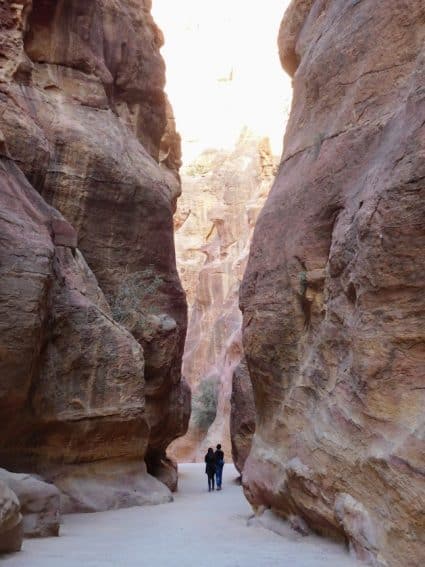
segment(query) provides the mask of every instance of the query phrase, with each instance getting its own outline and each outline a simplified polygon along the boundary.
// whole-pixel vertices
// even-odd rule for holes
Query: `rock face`
[[[80,463],[76,465],[58,466],[48,472],[50,478],[61,491],[61,509],[62,513],[85,512],[94,512],[136,506],[155,504],[160,504],[172,501],[171,493],[164,485],[148,473],[146,465],[142,459],[129,459],[121,458],[85,463]]]
[[[285,68],[294,74],[294,102],[285,139],[285,148],[278,176],[257,224],[241,295],[244,318],[243,342],[255,395],[257,426],[253,447],[244,470],[245,493],[255,507],[266,506],[284,516],[300,516],[318,533],[347,540],[359,557],[375,565],[411,567],[425,563],[424,487],[425,475],[424,447],[425,345],[424,325],[425,219],[425,6],[422,0],[377,2],[363,1],[352,2],[294,0],[283,21],[280,36],[281,57]]]
[[[249,246],[256,218],[270,188],[275,163],[267,140],[256,137],[245,129],[233,151],[223,151],[213,150],[202,154],[198,160],[183,169],[183,195],[180,201],[176,217],[176,243],[183,286],[186,290],[190,307],[190,316],[183,365],[183,374],[190,384],[196,396],[201,382],[213,380],[218,384],[217,412],[215,419],[206,431],[197,425],[194,411],[187,435],[173,443],[170,450],[177,459],[184,462],[203,459],[207,448],[221,442],[227,462],[231,460],[231,445],[229,423],[233,371],[242,359],[241,328],[241,314],[238,307],[238,292],[248,254]]]
[[[22,540],[22,517],[20,513],[20,507],[18,499],[12,490],[2,481],[0,481],[0,553],[14,552],[21,550]]]
[[[172,454],[183,462],[203,459],[205,446],[222,443],[228,462],[231,458],[229,421],[232,374],[242,355],[238,290],[245,265],[254,223],[271,185],[273,175],[271,171],[277,162],[270,154],[280,154],[283,128],[288,116],[292,91],[290,78],[280,71],[276,38],[283,8],[290,0],[273,0],[263,3],[260,11],[254,2],[217,0],[173,2],[166,0],[154,0],[153,11],[167,38],[162,52],[167,63],[167,85],[178,115],[185,161],[182,171],[183,196],[179,201],[175,220],[178,267],[189,305],[189,324],[183,368],[183,373],[192,386],[194,394],[192,417],[197,411],[199,397],[210,392],[213,381],[218,381],[217,419],[209,426],[196,427],[195,418],[191,421],[188,434],[172,445]],[[217,43],[217,29],[221,31]]]
[[[252,386],[245,358],[240,363],[235,369],[233,373],[232,384],[230,421],[230,430],[232,449],[232,459],[238,471],[242,473],[247,458],[251,449],[252,439],[255,432],[255,424],[256,416]]]
[[[147,476],[145,465],[157,471],[168,444],[186,430],[190,407],[190,393],[179,372],[186,327],[186,304],[175,266],[172,217],[179,190],[179,140],[164,92],[164,65],[159,53],[161,34],[150,16],[150,1],[97,0],[93,2],[36,0],[0,4],[0,199],[1,203],[0,344],[0,464],[15,471],[36,471],[69,487],[71,474],[79,478],[77,493],[66,495],[76,509],[87,509],[87,499],[94,501],[91,475],[100,474],[106,490],[117,478],[105,479],[108,470],[114,475],[122,462],[123,478],[132,478],[138,487],[145,482],[161,502],[170,498],[167,488]],[[139,503],[143,497],[125,481],[119,501]],[[99,502],[116,502],[114,485],[110,498],[105,493]]]
[[[12,473],[0,468],[0,481],[4,482],[16,495],[19,501],[23,521],[22,525],[24,535],[28,537],[44,537],[57,536],[59,533],[60,521],[60,492],[54,485],[43,482],[29,475]]]

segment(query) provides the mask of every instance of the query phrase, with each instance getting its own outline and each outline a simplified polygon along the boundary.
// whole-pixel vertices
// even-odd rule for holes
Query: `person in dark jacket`
[[[212,448],[208,448],[207,454],[205,456],[206,469],[205,471],[208,477],[208,488],[209,492],[215,489],[214,482],[215,475],[216,471],[216,461],[214,452]]]
[[[216,471],[216,480],[217,490],[221,490],[222,488],[222,475],[224,464],[224,453],[221,448],[221,444],[217,444],[215,453]]]

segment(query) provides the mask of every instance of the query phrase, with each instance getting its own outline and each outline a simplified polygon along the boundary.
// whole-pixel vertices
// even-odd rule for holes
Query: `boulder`
[[[50,477],[61,492],[61,512],[65,514],[72,513],[93,512],[137,506],[163,504],[173,500],[170,490],[159,480],[147,473],[146,463],[138,459],[120,459],[115,461],[111,460],[74,465],[65,465],[49,468],[48,473]]]
[[[4,469],[0,469],[0,480],[8,486],[16,495],[19,501],[21,513],[23,517],[22,525],[24,536],[29,537],[47,537],[59,535],[60,519],[60,492],[54,485],[46,483],[30,475],[9,472]]]
[[[20,551],[22,543],[22,517],[20,513],[20,507],[18,499],[12,490],[2,481],[0,481],[0,553],[6,553]]]

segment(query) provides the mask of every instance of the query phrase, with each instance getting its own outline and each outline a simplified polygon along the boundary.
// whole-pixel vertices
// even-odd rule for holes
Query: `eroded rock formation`
[[[19,501],[22,518],[22,526],[23,534],[28,537],[49,537],[59,535],[60,521],[60,491],[52,484],[46,483],[30,475],[24,474],[12,473],[0,468],[0,481],[5,483],[14,493]]]
[[[294,101],[285,139],[285,148],[277,178],[258,221],[240,298],[244,316],[243,343],[253,384],[258,425],[244,473],[244,488],[254,507],[267,506],[283,517],[300,517],[316,532],[348,541],[358,556],[377,566],[412,567],[425,563],[425,448],[424,444],[425,346],[424,324],[425,232],[425,6],[422,0],[375,2],[364,0],[351,2],[294,0],[284,19],[280,34],[281,59],[285,68],[294,75]]]
[[[233,151],[212,150],[203,154],[193,163],[185,168],[182,176],[184,191],[179,203],[176,219],[176,244],[182,281],[187,293],[190,310],[188,333],[183,361],[183,374],[191,385],[195,395],[202,381],[215,380],[218,385],[218,397],[216,418],[206,431],[196,425],[196,411],[190,423],[188,434],[174,443],[170,449],[175,457],[182,461],[202,460],[207,447],[221,442],[227,462],[231,461],[231,445],[229,421],[233,371],[242,359],[241,332],[241,315],[238,305],[238,293],[248,254],[249,246],[255,221],[271,185],[275,163],[267,139],[261,139],[245,129]]]
[[[90,510],[171,499],[167,489],[146,473],[146,466],[160,475],[162,467],[168,468],[165,451],[171,441],[185,432],[189,415],[190,391],[181,379],[180,366],[186,327],[186,303],[176,270],[173,237],[173,213],[179,190],[180,148],[171,110],[164,93],[164,65],[158,51],[163,37],[151,18],[149,0],[117,2],[112,0],[80,1],[30,0],[0,4],[0,198],[1,202],[0,347],[0,464],[15,471],[38,471],[62,488],[66,510]],[[99,481],[94,491],[93,477]]]
[[[233,372],[232,383],[230,423],[230,431],[233,463],[241,474],[247,458],[250,452],[252,443],[252,439],[255,432],[255,425],[256,415],[251,381],[246,361],[244,357]]]
[[[0,481],[0,553],[4,553],[20,551],[22,543],[22,517],[20,513],[20,505],[17,497],[11,489],[2,481]]]

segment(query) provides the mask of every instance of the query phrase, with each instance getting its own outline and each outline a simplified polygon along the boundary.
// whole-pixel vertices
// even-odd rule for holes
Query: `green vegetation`
[[[192,414],[195,425],[205,432],[213,422],[216,416],[218,399],[218,387],[219,383],[217,377],[212,377],[206,379],[201,382],[196,393],[193,398],[192,409]]]
[[[300,287],[300,293],[303,297],[305,295],[308,285],[307,279],[307,275],[306,271],[301,271],[299,275]]]
[[[146,311],[148,304],[148,299],[156,293],[163,282],[162,278],[157,275],[153,266],[148,266],[145,270],[123,275],[122,282],[116,294],[110,301],[112,315],[117,322],[124,324],[134,311],[139,312]]]
[[[326,137],[325,133],[321,132],[320,132],[315,136],[314,141],[314,148],[315,158],[317,158],[320,152],[322,145],[326,138]]]

